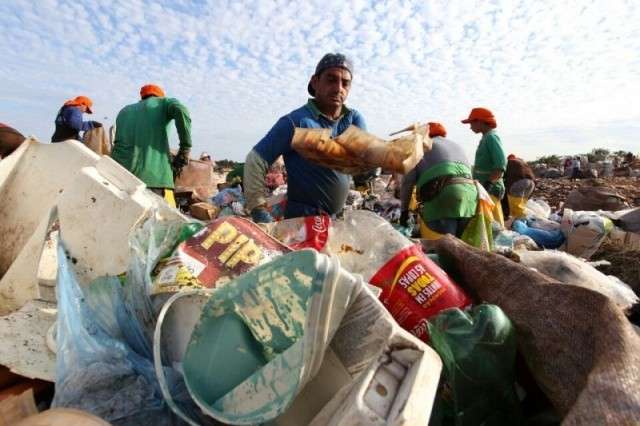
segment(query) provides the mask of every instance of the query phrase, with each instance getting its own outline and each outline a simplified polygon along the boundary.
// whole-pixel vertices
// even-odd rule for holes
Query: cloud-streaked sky
[[[362,1],[193,1],[3,0],[0,4],[0,120],[44,141],[49,141],[56,112],[64,101],[81,93],[94,99],[94,119],[111,124],[122,106],[137,101],[140,86],[151,81],[163,86],[168,95],[179,99],[191,110],[195,156],[205,149],[215,158],[242,159],[278,118],[306,102],[306,86],[318,60],[325,52],[340,51],[352,57],[355,67],[352,90],[347,104],[363,113],[371,132],[383,136],[416,121],[440,121],[447,127],[450,137],[463,143],[471,156],[479,138],[460,122],[473,106],[486,106],[495,112],[505,149],[531,160],[539,155],[585,152],[597,147],[638,151],[640,139],[640,4],[637,0],[557,1]]]

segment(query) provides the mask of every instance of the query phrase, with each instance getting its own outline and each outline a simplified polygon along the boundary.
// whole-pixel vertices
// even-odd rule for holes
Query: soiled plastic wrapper
[[[174,292],[186,287],[202,287],[213,288],[221,285],[259,265],[268,263],[277,257],[292,250],[261,230],[256,224],[235,216],[230,216],[213,221],[192,237],[180,244],[170,256],[159,261],[152,274],[153,282],[152,294],[167,292]]]
[[[309,161],[348,174],[359,174],[380,167],[385,171],[406,174],[414,168],[423,156],[425,151],[430,151],[432,143],[428,136],[427,126],[418,126],[408,134],[387,142],[352,125],[337,137],[331,139],[331,129],[296,128],[292,141],[292,148]]]

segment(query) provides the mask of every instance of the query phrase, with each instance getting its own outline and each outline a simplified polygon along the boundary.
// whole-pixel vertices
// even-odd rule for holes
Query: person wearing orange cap
[[[461,145],[451,140],[446,138],[446,130],[442,124],[435,122],[429,122],[429,135],[433,141],[432,149],[424,154],[423,158],[411,172],[404,176],[400,190],[401,210],[400,225],[407,226],[410,200],[414,185],[417,187],[417,197],[423,204],[420,216],[422,221],[421,228],[422,237],[426,239],[437,239],[446,234],[450,234],[461,237],[468,223],[476,212],[478,194],[472,178],[472,172],[466,155]]]
[[[92,109],[93,103],[91,99],[85,96],[78,96],[73,99],[66,101],[59,110],[55,120],[55,130],[50,142],[59,142],[71,139],[81,141],[80,132],[84,132],[98,127],[102,127],[102,123],[95,121],[83,121],[82,113],[92,114]]]
[[[501,141],[495,130],[497,123],[495,117],[491,111],[485,108],[478,107],[472,109],[467,119],[461,120],[462,124],[470,124],[470,129],[475,133],[481,133],[482,137],[476,150],[473,171],[473,177],[481,183],[490,195],[494,203],[493,219],[503,227],[504,221],[500,200],[505,196],[505,189],[502,177],[506,169],[507,161]]]
[[[507,196],[502,199],[502,205],[504,216],[507,217],[511,216],[515,219],[525,216],[525,207],[527,202],[535,188],[535,176],[533,171],[525,161],[516,157],[513,153],[507,157],[508,162],[504,178]]]
[[[145,183],[149,189],[164,197],[170,205],[176,206],[173,195],[174,180],[188,163],[191,146],[191,120],[188,109],[175,98],[166,97],[164,91],[158,85],[148,84],[140,89],[140,101],[126,106],[119,112],[116,121],[116,132],[111,157]],[[175,122],[179,140],[179,151],[172,161],[168,137],[168,125],[171,121]]]

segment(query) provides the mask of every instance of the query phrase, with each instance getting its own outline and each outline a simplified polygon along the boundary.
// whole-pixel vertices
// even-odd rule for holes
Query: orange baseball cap
[[[92,108],[91,110],[93,103],[92,101],[89,97],[80,95],[82,96],[78,96],[71,100],[66,101],[64,104],[66,106],[85,106],[87,109],[87,113],[92,114]]]
[[[142,86],[140,90],[140,95],[142,99],[143,99],[150,96],[165,97],[165,93],[164,93],[163,89],[156,85],[152,84],[148,84],[143,86]]]
[[[461,120],[462,123],[467,124],[474,120],[478,120],[484,122],[493,128],[497,128],[497,123],[495,117],[492,112],[488,109],[480,107],[476,108],[473,108],[470,113],[467,119]]]
[[[428,123],[429,127],[429,137],[437,137],[435,136],[446,137],[447,132],[445,128],[441,123],[435,122],[430,122]]]

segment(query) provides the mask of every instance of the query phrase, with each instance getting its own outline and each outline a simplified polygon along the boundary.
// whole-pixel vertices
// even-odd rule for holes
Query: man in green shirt
[[[162,196],[171,204],[176,205],[173,199],[174,177],[179,175],[183,167],[188,164],[191,145],[191,121],[188,109],[175,98],[166,98],[164,92],[159,86],[149,84],[142,87],[140,91],[141,98],[139,102],[124,107],[119,113],[116,120],[116,133],[111,157],[144,182],[149,189]],[[169,124],[173,119],[178,133],[180,145],[178,153],[171,162],[167,130]]]
[[[440,123],[430,122],[429,127],[429,135],[433,141],[432,149],[424,154],[423,158],[413,170],[403,177],[400,193],[401,207],[401,216],[400,223],[403,227],[407,225],[409,205],[413,187],[417,187],[417,196],[423,203],[422,214],[421,237],[427,239],[438,239],[444,234],[450,234],[461,237],[469,221],[476,214],[477,198],[477,191],[472,178],[471,170],[466,156],[461,146],[457,143],[446,138],[446,130]]]
[[[500,201],[504,196],[505,192],[505,188],[503,180],[503,175],[506,169],[507,161],[501,141],[494,129],[498,126],[496,120],[492,112],[485,108],[473,108],[467,119],[460,121],[465,124],[470,124],[470,129],[475,133],[481,133],[482,137],[476,150],[473,171],[473,177],[480,182],[490,195],[494,203],[493,219],[504,227],[504,220]]]

